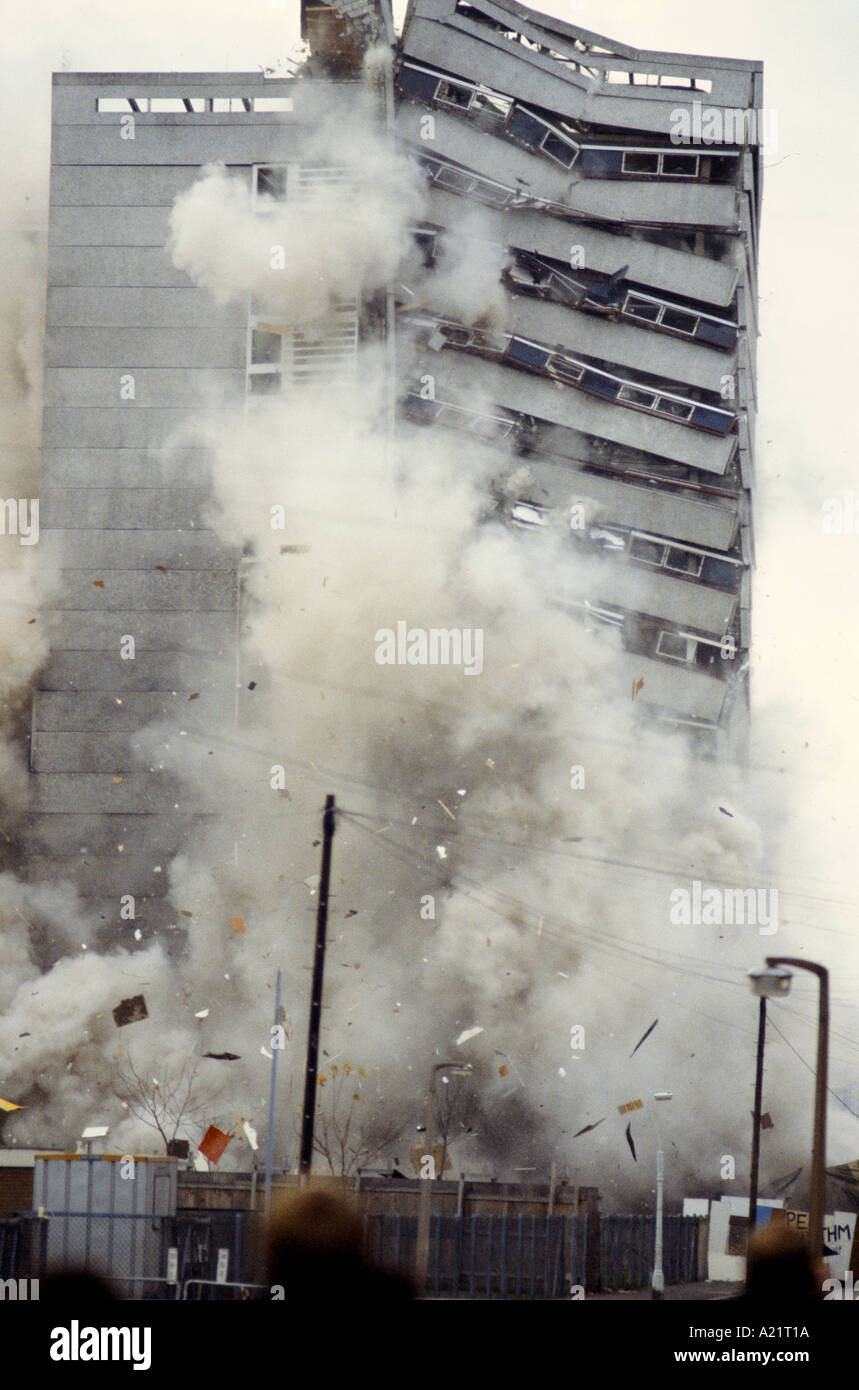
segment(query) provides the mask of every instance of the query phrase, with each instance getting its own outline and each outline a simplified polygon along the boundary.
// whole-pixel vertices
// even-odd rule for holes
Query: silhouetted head
[[[745,1292],[747,1297],[762,1301],[819,1300],[822,1296],[821,1284],[827,1272],[821,1261],[813,1258],[806,1240],[802,1234],[777,1226],[768,1226],[752,1233],[748,1243],[746,1281]]]
[[[362,1222],[354,1206],[342,1196],[311,1187],[286,1200],[273,1212],[268,1235],[267,1262],[268,1280],[272,1286],[282,1286],[284,1302],[306,1301],[335,1296],[357,1298],[396,1296],[412,1297],[411,1287],[406,1282],[375,1269],[364,1260]]]

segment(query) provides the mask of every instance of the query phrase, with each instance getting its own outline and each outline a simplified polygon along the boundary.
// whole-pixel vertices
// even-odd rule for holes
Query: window
[[[619,381],[604,374],[590,369],[585,369],[582,374],[581,383],[584,388],[607,399],[615,399],[620,385]]]
[[[737,331],[733,324],[700,317],[696,334],[696,339],[721,348],[730,349],[734,346],[737,336]]]
[[[467,192],[472,186],[474,182],[474,176],[447,165],[441,165],[436,176],[437,182],[444,187],[453,189],[462,192]]]
[[[584,369],[580,366],[555,356],[550,359],[549,368],[552,373],[563,380],[572,383],[580,383],[583,375]]]
[[[253,108],[255,112],[264,113],[286,112],[293,110],[293,102],[292,98],[286,97],[271,97],[263,98],[257,97],[253,99]]]
[[[267,194],[279,199],[285,198],[287,173],[286,167],[259,167],[257,171],[256,191],[258,195]]]
[[[512,106],[511,100],[486,89],[481,89],[473,94],[470,110],[501,121],[506,120]]]
[[[695,406],[692,415],[692,423],[701,428],[724,435],[729,430],[734,418],[730,413],[702,406]]]
[[[473,94],[473,88],[450,81],[445,80],[439,82],[436,94],[436,99],[440,104],[467,111],[471,103]]]
[[[694,337],[698,324],[698,317],[691,313],[665,305],[662,311],[660,321],[661,326],[689,335]]]
[[[657,653],[670,659],[685,663],[693,657],[696,643],[692,640],[664,630],[660,632],[657,644]]]
[[[665,569],[696,577],[700,575],[703,560],[703,556],[691,551],[669,546],[664,564]]]
[[[614,174],[620,174],[622,170],[622,150],[592,146],[584,146],[582,150],[581,165],[582,171],[597,177]]]
[[[698,177],[699,159],[697,155],[693,156],[673,153],[666,153],[660,156],[660,171],[664,176],[694,178]]]
[[[619,400],[648,409],[653,409],[657,399],[655,394],[625,384],[621,388],[618,396]]]
[[[741,578],[741,566],[712,556],[704,556],[701,577],[704,582],[731,588],[736,588]]]
[[[415,68],[405,63],[401,71],[398,82],[401,91],[408,95],[412,95],[430,100],[434,97],[438,84],[438,75]]]
[[[546,134],[547,128],[545,124],[522,107],[516,104],[507,126],[508,134],[530,145],[539,147],[542,140]]]
[[[636,318],[644,320],[655,324],[659,321],[660,307],[658,303],[640,299],[629,293],[625,304],[623,312]]]
[[[551,354],[545,349],[521,339],[513,337],[509,342],[505,354],[506,358],[538,370],[543,370],[549,361]]]
[[[252,330],[251,341],[251,363],[254,365],[280,363],[282,352],[282,339],[281,335],[257,328]]]
[[[659,154],[654,152],[624,151],[622,161],[622,173],[658,175],[659,171]]]
[[[665,545],[634,534],[631,538],[629,551],[631,558],[649,564],[661,567],[666,549]]]
[[[670,397],[660,396],[658,403],[657,410],[659,414],[684,422],[689,421],[693,414],[694,407],[689,403],[674,399]]]
[[[575,161],[578,153],[578,147],[551,131],[546,136],[541,147],[548,156],[566,168],[570,168]]]

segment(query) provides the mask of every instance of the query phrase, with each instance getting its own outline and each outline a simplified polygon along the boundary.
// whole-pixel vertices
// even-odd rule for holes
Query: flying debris
[[[203,1054],[203,1057],[218,1060],[231,1061],[236,1060],[240,1060],[240,1054],[233,1054],[229,1052],[213,1053],[215,1052],[208,1052]]]
[[[618,1110],[621,1115],[633,1111],[643,1108],[643,1103],[641,1099],[637,1099],[619,1106]]]
[[[626,1127],[626,1138],[634,1160],[637,1162],[637,1157],[634,1143],[631,1132],[631,1120]]]
[[[194,1016],[198,1019],[204,1019],[208,1016],[210,1011],[208,1007],[196,1012]]]
[[[731,818],[734,818],[733,813],[724,807],[720,805],[719,808],[720,812]]]
[[[122,1027],[135,1022],[144,1020],[149,1017],[144,996],[142,994],[122,1000],[112,1011],[116,1027]]]
[[[476,1026],[464,1030],[458,1037],[455,1045],[460,1046],[471,1039],[484,1031],[483,1026]]]
[[[257,1131],[246,1121],[242,1120],[241,1125],[245,1136],[252,1149],[255,1151],[258,1149],[258,1142]]]
[[[222,1131],[213,1125],[210,1125],[199,1145],[199,1152],[212,1163],[216,1164],[225,1151],[230,1141],[231,1135]]]
[[[245,919],[241,916],[232,916],[230,920],[232,928],[237,934],[244,934],[246,931]]]
[[[605,1118],[604,1116],[600,1121],[594,1123],[586,1126],[575,1133],[572,1137],[575,1138],[579,1137],[595,1129],[604,1122]]]
[[[649,1027],[639,1040],[630,1056],[630,1058],[635,1055],[635,1054],[653,1031],[659,1022],[658,1017]]]
[[[0,1097],[0,1111],[7,1113],[24,1108],[26,1108],[14,1103],[6,1100]]]

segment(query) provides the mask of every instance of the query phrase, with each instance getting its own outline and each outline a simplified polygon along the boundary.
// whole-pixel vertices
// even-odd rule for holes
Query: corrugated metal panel
[[[165,250],[147,247],[65,247],[54,245],[50,251],[49,280],[52,287],[85,287],[89,286],[162,288],[175,287],[184,289],[193,288],[193,282],[184,272],[175,268]]]
[[[722,375],[732,372],[734,361],[733,356],[627,323],[611,322],[592,313],[581,312],[558,304],[522,295],[509,295],[507,329],[552,346],[562,344],[570,350],[630,368],[708,390],[720,390]],[[432,279],[427,283],[427,294],[432,295]]]
[[[734,266],[684,252],[569,223],[536,211],[481,208],[480,218],[486,239],[570,263],[572,247],[581,247],[585,265],[597,271],[613,275],[622,265],[629,264],[628,279],[659,290],[696,299],[722,307],[731,303],[738,274]],[[433,187],[428,193],[427,215],[434,222],[455,228],[463,215],[464,199]]]
[[[205,368],[193,369],[180,368],[158,369],[135,368],[133,372],[112,368],[69,368],[47,368],[44,383],[44,402],[46,407],[71,407],[79,409],[95,407],[124,409],[128,413],[159,407],[203,407],[214,398],[223,404],[231,396],[240,401],[244,385],[244,373]],[[134,399],[123,401],[121,389],[130,389],[127,379],[130,374],[133,378]]]
[[[227,327],[245,323],[244,306],[217,306],[208,291],[198,288],[72,288],[50,287],[47,296],[47,321],[49,325],[68,326],[144,327],[162,328],[174,326],[203,327]]]
[[[735,508],[689,498],[676,491],[626,482],[557,465],[541,459],[530,459],[527,470],[535,483],[521,494],[565,511],[578,499],[597,501],[599,508],[593,519],[598,523],[613,523],[704,547],[726,551],[732,549],[737,529],[737,513]]]
[[[231,333],[209,328],[148,328],[60,327],[53,325],[46,334],[45,351],[45,368],[63,367],[84,368],[90,367],[129,370],[149,368],[200,368],[244,370],[246,350],[246,337],[243,325]]]
[[[589,596],[606,606],[615,606],[660,618],[684,628],[688,627],[719,637],[729,630],[734,616],[737,600],[733,595],[631,564],[605,562],[591,572]]]
[[[632,683],[643,679],[644,684],[636,698],[636,703],[652,706],[677,714],[715,722],[719,719],[725,700],[728,688],[725,683],[700,671],[641,656],[623,651],[619,656],[620,673],[618,695],[631,697]]]
[[[445,351],[434,356],[432,363],[437,399],[464,403],[481,397],[509,410],[520,412],[622,444],[676,462],[718,474],[726,472],[735,446],[732,437],[718,438],[635,411],[604,403],[571,387],[561,387],[550,381],[500,365]]]
[[[214,162],[247,165],[286,160],[294,148],[294,133],[278,119],[257,121],[253,116],[233,122],[212,124],[197,123],[193,117],[185,121],[154,124],[144,118],[136,120],[134,140],[120,138],[119,116],[114,116],[107,125],[53,126],[52,160],[55,165],[203,165]]]

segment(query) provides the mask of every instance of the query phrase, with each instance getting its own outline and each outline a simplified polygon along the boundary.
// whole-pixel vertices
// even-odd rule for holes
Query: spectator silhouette
[[[744,1301],[757,1303],[808,1304],[822,1301],[822,1283],[828,1272],[822,1260],[814,1258],[803,1235],[780,1226],[769,1225],[751,1233],[748,1243],[745,1290],[742,1296]]]
[[[311,1187],[284,1201],[273,1213],[268,1234],[267,1267],[269,1285],[282,1287],[285,1303],[307,1303],[334,1297],[352,1302],[370,1302],[412,1299],[415,1292],[408,1280],[375,1267],[364,1255],[362,1223],[354,1208],[344,1197]]]

